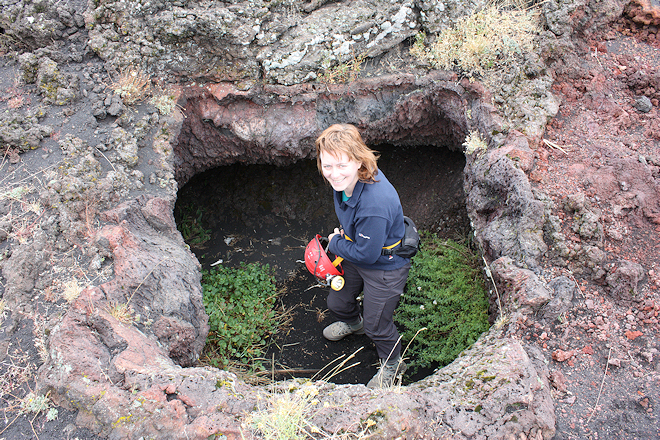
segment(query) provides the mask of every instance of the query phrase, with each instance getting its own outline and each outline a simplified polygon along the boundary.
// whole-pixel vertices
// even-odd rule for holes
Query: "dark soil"
[[[275,342],[268,351],[267,359],[274,355],[277,379],[287,379],[291,377],[314,377],[338,383],[366,384],[375,372],[378,364],[378,356],[374,345],[366,335],[352,335],[336,342],[327,341],[322,335],[323,328],[336,320],[327,309],[326,300],[329,288],[319,286],[312,275],[304,269],[299,275],[288,281],[282,299],[282,304],[293,312],[293,320],[290,326],[284,329],[280,334],[276,335]],[[359,364],[336,375],[333,368],[355,352],[355,357],[343,364],[347,367],[359,362]]]
[[[278,167],[267,165],[236,165],[214,169],[193,177],[179,192],[176,211],[177,222],[181,223],[184,210],[202,213],[202,227],[210,231],[208,240],[199,245],[189,244],[206,270],[213,264],[222,264],[234,267],[243,262],[259,262],[275,269],[276,277],[283,286],[282,306],[292,314],[292,322],[278,334],[268,352],[267,359],[274,359],[278,378],[290,376],[327,378],[328,369],[317,373],[337,359],[348,356],[362,348],[348,365],[358,361],[360,365],[327,379],[337,383],[365,383],[375,374],[378,358],[373,344],[368,337],[354,335],[337,342],[329,342],[322,337],[322,329],[334,321],[326,305],[327,287],[321,287],[302,262],[304,248],[317,233],[325,236],[335,228],[337,221],[332,200],[331,189],[318,173],[315,161],[306,161],[287,167]],[[445,237],[465,237],[469,229],[462,183],[465,160],[462,154],[444,149],[420,146],[395,149],[387,144],[376,147],[381,154],[379,166],[398,191],[406,214],[412,217],[420,228],[434,231]],[[425,370],[409,380],[422,378],[431,371]]]

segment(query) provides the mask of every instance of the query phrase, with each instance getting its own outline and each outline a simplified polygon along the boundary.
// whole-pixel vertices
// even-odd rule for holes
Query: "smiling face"
[[[351,197],[355,186],[358,181],[358,171],[362,164],[350,159],[346,153],[342,153],[339,157],[324,151],[320,153],[321,166],[323,175],[329,182],[335,191],[339,192],[344,191],[347,197]]]

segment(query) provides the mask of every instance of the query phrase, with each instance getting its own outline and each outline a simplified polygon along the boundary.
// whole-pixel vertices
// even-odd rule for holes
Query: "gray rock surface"
[[[608,273],[606,279],[611,295],[618,299],[629,301],[637,298],[639,293],[637,287],[640,281],[645,275],[646,272],[640,264],[626,260],[620,260],[615,263]]]
[[[573,300],[576,296],[578,291],[578,287],[573,280],[564,276],[553,278],[548,284],[548,288],[552,289],[552,298],[542,309],[542,316],[551,322],[571,309],[573,305]]]
[[[633,105],[636,109],[643,113],[647,113],[651,111],[653,107],[653,105],[651,101],[648,97],[644,96],[640,96],[642,97],[637,97],[634,102]]]
[[[474,227],[481,232],[476,237],[481,243],[485,252],[494,260],[506,255],[520,265],[532,268],[538,266],[538,259],[547,251],[547,246],[543,240],[543,228],[545,221],[543,204],[534,198],[525,173],[516,167],[513,161],[506,157],[500,157],[490,151],[481,156],[475,157],[469,162],[473,172],[466,174],[465,185],[467,196],[467,207]]]

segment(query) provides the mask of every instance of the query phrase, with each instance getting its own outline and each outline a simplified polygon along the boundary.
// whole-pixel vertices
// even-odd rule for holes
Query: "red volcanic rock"
[[[491,269],[495,279],[500,285],[501,290],[507,292],[507,304],[511,307],[520,310],[524,313],[537,310],[552,298],[552,293],[546,286],[532,271],[518,267],[510,257],[502,257],[491,263]]]
[[[657,1],[647,0],[634,0],[626,7],[626,13],[634,22],[646,25],[660,26],[660,6]]]
[[[486,131],[501,130],[495,109],[483,100],[485,89],[473,85],[469,91],[453,82],[454,73],[434,72],[420,78],[410,74],[396,74],[375,78],[366,78],[347,84],[301,84],[289,87],[264,85],[243,91],[224,83],[211,84],[205,87],[190,87],[183,90],[180,103],[187,113],[175,148],[177,180],[181,186],[193,175],[210,168],[240,161],[246,163],[266,162],[278,165],[288,164],[313,155],[315,139],[322,130],[333,123],[351,121],[358,126],[367,143],[422,144],[442,146],[452,149],[460,148],[467,133],[465,118],[466,106],[470,106],[472,116],[487,124]]]
[[[184,366],[190,366],[196,361],[204,345],[208,329],[208,318],[203,306],[200,282],[199,263],[185,246],[175,226],[170,202],[162,198],[144,197],[120,205],[116,208],[103,214],[102,218],[109,223],[98,233],[97,242],[111,253],[114,261],[114,278],[100,286],[110,302],[128,304],[141,322],[149,324],[143,331],[155,334],[161,344],[168,349],[171,357]]]
[[[573,350],[567,351],[563,351],[565,350],[557,349],[559,350],[555,350],[552,354],[552,358],[556,361],[559,362],[563,362],[573,357],[575,353]]]
[[[515,131],[511,131],[508,136],[505,143],[501,148],[495,149],[489,152],[489,163],[493,163],[503,156],[505,156],[512,160],[515,165],[527,173],[532,170],[534,159],[534,152],[530,149],[528,139],[522,133]]]

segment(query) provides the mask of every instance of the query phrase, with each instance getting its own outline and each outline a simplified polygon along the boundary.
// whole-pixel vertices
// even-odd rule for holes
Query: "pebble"
[[[637,110],[643,113],[647,113],[651,111],[653,107],[653,105],[651,101],[648,97],[644,96],[640,96],[635,98],[633,105]]]

